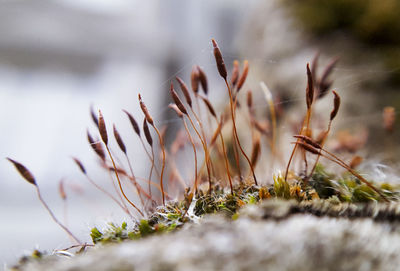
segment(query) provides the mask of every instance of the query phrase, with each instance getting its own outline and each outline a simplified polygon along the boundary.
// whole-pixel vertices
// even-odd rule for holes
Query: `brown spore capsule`
[[[80,160],[74,157],[72,157],[72,158],[81,171],[82,173],[86,175],[86,170],[84,166],[83,165]]]
[[[141,96],[142,95],[138,94],[138,97],[140,105],[141,108],[143,113],[144,113],[146,120],[149,124],[153,126],[154,124],[154,122],[146,106],[142,100]]]
[[[218,46],[217,42],[213,39],[212,38],[212,42],[214,50],[214,55],[216,62],[217,68],[220,75],[220,76],[226,80],[227,78],[227,72],[222,55],[222,54],[219,47]]]
[[[206,95],[208,94],[208,82],[207,77],[204,71],[201,67],[197,66],[199,73],[199,78],[200,84],[203,90]]]
[[[99,111],[99,118],[98,116],[99,124],[99,132],[102,139],[105,145],[109,144],[108,143],[108,137],[105,122],[102,114],[100,110]]]
[[[138,124],[135,119],[127,110],[123,110],[123,112],[127,115],[132,126],[136,134],[140,137],[140,130]]]
[[[238,80],[237,87],[237,91],[239,91],[241,89],[245,82],[248,74],[249,69],[249,65],[247,60],[245,60],[244,63],[243,72],[239,78]]]
[[[332,121],[336,116],[338,112],[340,105],[340,97],[337,93],[336,91],[332,91],[332,92],[334,95],[334,107],[332,111],[331,112],[330,117],[330,121]]]
[[[180,86],[182,92],[188,105],[191,107],[192,107],[192,100],[188,90],[187,86],[182,79],[177,76],[176,79],[178,82]]]
[[[32,174],[25,166],[18,162],[10,158],[6,158],[8,161],[12,163],[22,177],[28,182],[33,185],[37,186],[35,179]]]
[[[306,94],[306,98],[307,108],[309,109],[311,106],[313,101],[314,95],[314,86],[313,81],[312,74],[310,70],[309,64],[307,62],[307,83]]]
[[[149,145],[152,146],[153,144],[153,140],[147,123],[146,118],[144,118],[143,125],[143,129],[145,137]]]
[[[199,72],[197,66],[193,66],[191,73],[191,83],[192,91],[196,94],[198,93],[199,87],[199,80],[200,82],[199,76]]]
[[[126,154],[127,150],[126,152],[126,147],[117,129],[116,128],[115,123],[113,126],[113,130],[114,136],[116,140],[118,145],[122,152]]]
[[[173,84],[171,81],[170,88],[170,92],[173,100],[179,109],[183,114],[187,115],[188,113],[185,107],[179,97],[174,89]]]

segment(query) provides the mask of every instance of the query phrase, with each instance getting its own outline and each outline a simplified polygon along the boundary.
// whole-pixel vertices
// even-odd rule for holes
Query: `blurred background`
[[[393,132],[389,134],[382,127],[382,111],[385,106],[392,106],[398,111],[400,107],[400,39],[399,2],[395,0],[350,0],[328,0],[218,1],[206,0],[200,1],[72,0],[13,0],[0,0],[0,158],[10,157],[26,165],[35,176],[45,198],[61,221],[65,219],[71,230],[83,240],[88,241],[90,228],[96,225],[102,227],[109,221],[123,221],[126,217],[112,202],[90,186],[73,162],[71,156],[78,157],[85,165],[90,176],[99,183],[105,178],[86,140],[86,128],[97,134],[90,118],[89,109],[91,104],[96,111],[101,108],[109,128],[114,122],[125,139],[137,176],[146,176],[148,169],[140,143],[132,132],[129,122],[121,109],[126,109],[141,121],[137,98],[140,93],[159,125],[167,124],[174,130],[179,124],[167,108],[169,83],[177,74],[188,83],[192,65],[199,64],[209,76],[210,96],[216,106],[226,101],[225,93],[217,92],[223,88],[223,83],[216,71],[210,39],[214,37],[218,41],[229,69],[234,59],[249,60],[251,69],[245,88],[252,89],[256,96],[262,96],[259,81],[265,81],[275,97],[280,99],[279,105],[288,113],[280,125],[282,131],[291,132],[291,123],[299,120],[290,111],[304,110],[305,66],[319,50],[321,71],[333,57],[341,57],[331,76],[334,82],[333,86],[343,98],[343,104],[336,127],[351,134],[366,130],[365,146],[360,154],[378,163],[398,167],[399,161],[399,125],[398,120]],[[38,248],[50,251],[55,248],[66,248],[70,243],[68,237],[50,218],[37,199],[33,187],[25,182],[4,158],[0,163],[0,262],[11,264],[26,251]],[[317,108],[318,112],[330,112],[332,101],[330,97],[323,99]],[[60,180],[64,181],[67,197],[66,204],[60,197],[58,190]],[[256,106],[264,108],[266,103],[258,100]],[[385,178],[395,178],[388,169]],[[283,150],[291,147],[284,143]]]

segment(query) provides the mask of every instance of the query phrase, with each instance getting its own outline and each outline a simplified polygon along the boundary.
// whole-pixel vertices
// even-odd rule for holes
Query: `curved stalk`
[[[153,123],[152,126],[156,132],[159,138],[159,142],[162,150],[162,167],[160,177],[160,183],[162,196],[162,200],[164,207],[165,205],[165,196],[163,184],[163,177],[165,166],[165,157],[166,157],[164,144],[160,133],[156,126]]]
[[[132,202],[129,200],[124,191],[122,187],[122,185],[119,177],[117,168],[114,160],[112,155],[111,154],[109,147],[105,144],[106,149],[108,153],[114,168],[115,175],[117,179],[119,186],[121,192],[124,197],[142,216],[144,216],[143,212]]]
[[[144,206],[144,201],[142,197],[140,186],[137,182],[132,167],[130,160],[127,154],[125,152],[125,156],[127,160],[131,175],[132,175],[132,180],[133,184],[135,187],[139,196],[142,206]]]
[[[199,132],[195,126],[190,116],[188,115],[186,115],[188,118],[192,126],[199,138],[202,144],[205,154],[205,163],[207,168],[209,187],[209,193],[211,193],[212,185],[211,180],[211,176],[209,162],[209,152],[206,144],[203,140]],[[195,186],[195,193],[197,190],[197,186]]]
[[[226,79],[224,79],[225,82],[228,89],[230,100],[231,115],[233,124],[233,128],[236,141],[243,155],[246,159],[250,167],[254,180],[255,184],[258,185],[257,179],[255,175],[253,166],[252,165],[250,160],[244,151],[241,145],[237,134],[237,130],[235,121],[235,117],[233,103],[233,99],[231,90],[228,83]]]
[[[66,227],[57,219],[51,210],[42,197],[38,186],[36,184],[35,186],[36,190],[40,201],[48,212],[52,218],[54,222],[55,222],[71,237],[77,244],[81,244],[81,243],[77,237]]]
[[[184,119],[182,117],[183,124],[192,146],[194,154],[195,166],[195,181],[194,186],[197,187],[198,183],[198,176],[197,159],[197,153],[194,141],[190,133],[186,123]]]
[[[86,177],[90,183],[94,186],[100,191],[107,195],[110,198],[125,212],[132,218],[134,217],[130,214],[130,213],[127,207],[122,205],[113,195],[106,190],[104,189],[93,181],[89,176],[85,174]]]

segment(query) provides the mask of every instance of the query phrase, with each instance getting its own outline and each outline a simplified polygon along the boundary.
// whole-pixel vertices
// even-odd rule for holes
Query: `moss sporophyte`
[[[229,104],[217,111],[209,97],[208,79],[204,70],[198,66],[193,67],[191,75],[191,92],[182,78],[175,77],[183,96],[183,100],[171,81],[169,89],[172,99],[169,107],[175,112],[183,125],[182,131],[176,132],[176,139],[168,146],[164,145],[165,128],[159,128],[139,93],[139,105],[143,114],[143,130],[138,124],[135,116],[124,109],[135,134],[139,137],[150,168],[149,176],[143,177],[135,176],[130,155],[122,137],[114,124],[113,134],[119,149],[128,165],[128,170],[123,166],[122,159],[116,159],[118,152],[112,149],[105,119],[101,111],[97,114],[91,108],[91,115],[101,141],[88,130],[87,135],[89,144],[98,158],[100,167],[109,174],[114,191],[106,190],[99,181],[92,178],[82,162],[76,158],[72,158],[91,185],[108,197],[129,217],[129,221],[121,223],[109,223],[105,229],[92,228],[91,232],[92,244],[83,243],[64,225],[58,220],[40,194],[39,184],[27,168],[11,158],[7,158],[16,168],[23,178],[35,187],[40,200],[57,224],[76,242],[72,247],[82,252],[90,246],[138,239],[157,234],[161,234],[177,230],[187,223],[195,222],[205,215],[219,213],[236,220],[238,212],[242,207],[277,198],[303,203],[321,200],[331,204],[398,201],[400,197],[400,186],[367,179],[356,170],[362,159],[357,156],[349,164],[327,147],[332,124],[339,111],[340,99],[339,93],[333,90],[333,105],[326,128],[315,137],[319,129],[313,129],[314,121],[320,121],[323,117],[313,109],[315,104],[328,94],[333,82],[328,79],[337,60],[332,61],[325,69],[322,78],[316,78],[317,58],[312,61],[312,65],[306,64],[307,84],[305,88],[306,112],[291,142],[279,142],[278,129],[284,112],[277,113],[277,104],[272,93],[264,82],[260,84],[266,100],[264,110],[269,112],[268,118],[259,119],[257,112],[261,108],[253,106],[253,92],[249,90],[242,95],[250,64],[244,60],[242,72],[238,60],[234,61],[231,76],[227,71],[222,53],[216,42],[212,40],[217,71],[222,78],[229,96]],[[193,172],[189,175],[176,166],[175,159],[187,145],[193,152]],[[279,143],[294,146],[287,162],[282,162]],[[267,168],[277,167],[278,162],[282,171],[268,175]],[[247,127],[248,134],[242,135],[238,129],[239,121],[241,127]],[[130,187],[137,193],[136,200],[127,193]],[[331,172],[332,164],[343,169]],[[147,144],[141,138],[144,133]],[[272,156],[266,163],[267,155]],[[155,134],[158,140],[152,140]],[[242,102],[243,95],[247,102]]]

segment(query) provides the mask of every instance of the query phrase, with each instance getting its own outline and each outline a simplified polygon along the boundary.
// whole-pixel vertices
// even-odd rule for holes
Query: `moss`
[[[182,215],[185,211],[183,202],[171,202],[164,207],[158,207],[154,213],[147,219],[142,219],[130,229],[125,221],[119,226],[117,226],[113,223],[109,223],[106,229],[102,231],[95,227],[91,231],[91,236],[92,240],[95,244],[100,243],[104,244],[111,243],[117,243],[126,240],[135,240],[156,234],[160,234],[173,231],[183,225],[188,219]]]
[[[327,172],[326,171],[324,167],[320,164],[319,163],[316,167],[315,171],[310,181],[310,186],[315,189],[315,190],[319,196],[321,198],[325,199],[335,195],[335,191],[333,185],[331,181],[334,177],[334,175]]]
[[[117,227],[114,223],[109,223],[107,228],[103,232],[96,228],[91,229],[91,236],[94,243],[113,243],[128,240],[135,240],[157,234],[167,233],[181,228],[185,223],[190,222],[205,215],[219,213],[234,220],[238,218],[238,212],[243,206],[256,204],[276,198],[287,200],[293,200],[304,203],[323,200],[330,205],[339,205],[343,203],[365,203],[382,201],[381,197],[372,189],[347,172],[337,175],[327,171],[323,165],[318,164],[314,173],[310,179],[306,180],[294,175],[293,180],[285,181],[281,174],[273,177],[274,185],[262,186],[248,185],[244,183],[235,186],[233,195],[218,186],[210,193],[199,192],[193,200],[193,213],[185,215],[188,207],[186,200],[168,202],[165,207],[158,207],[154,213],[147,219],[142,219],[129,230],[126,222]],[[400,188],[387,183],[383,183],[378,186],[391,201],[398,201],[400,197]]]
[[[273,184],[274,191],[273,189],[274,193],[275,196],[280,198],[289,199],[290,197],[290,187],[287,181],[285,181],[283,177],[280,175],[273,177],[274,181],[274,186]]]

